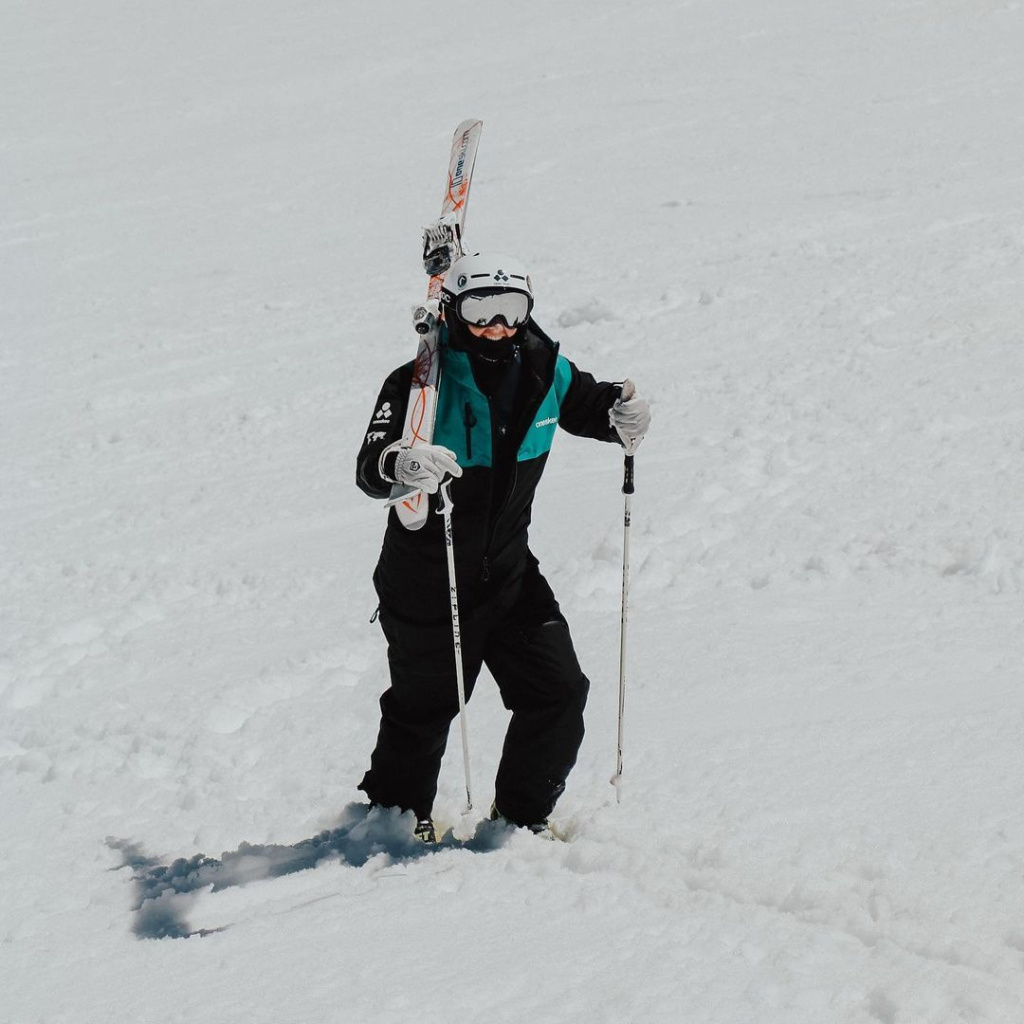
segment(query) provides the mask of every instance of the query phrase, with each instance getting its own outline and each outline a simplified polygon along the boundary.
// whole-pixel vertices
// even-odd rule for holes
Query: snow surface
[[[649,0],[509,6],[216,0],[205,3],[6,0],[0,9],[0,1019],[4,1024],[678,1021],[723,1024],[1024,1023],[1024,400],[1024,6],[1001,0]],[[437,213],[450,132],[468,115],[485,119],[467,234],[473,246],[516,252],[533,267],[539,316],[575,361],[606,379],[632,375],[654,404],[655,425],[637,460],[623,802],[613,792],[622,464],[612,449],[561,435],[537,504],[532,542],[569,618],[592,689],[586,743],[556,817],[564,843],[487,830],[461,814],[462,767],[454,735],[435,812],[467,842],[423,856],[392,817],[372,836],[350,805],[373,742],[386,665],[370,584],[384,513],[353,487],[353,458],[382,377],[414,351],[407,310],[423,293],[418,230]],[[477,804],[486,808],[506,715],[486,679],[469,709]]]

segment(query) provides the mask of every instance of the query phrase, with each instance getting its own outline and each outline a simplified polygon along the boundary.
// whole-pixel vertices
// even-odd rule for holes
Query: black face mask
[[[490,363],[503,363],[511,359],[520,343],[524,327],[517,328],[514,334],[510,337],[496,341],[474,336],[464,322],[456,316],[446,312],[446,320],[449,336],[449,343],[453,349],[466,352],[472,356]]]

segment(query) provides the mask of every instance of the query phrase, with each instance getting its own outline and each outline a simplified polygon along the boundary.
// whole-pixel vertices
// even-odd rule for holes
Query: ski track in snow
[[[434,11],[409,3],[351,9],[313,0],[300,10],[222,0],[205,8],[17,3],[0,11],[0,814],[0,1024],[373,1021],[700,1022],[719,1024],[1008,1024],[1024,1021],[1024,706],[1022,698],[1024,273],[1024,7],[1019,3],[718,3],[591,5],[559,0],[501,25],[465,18],[458,90],[427,88],[423,60],[450,40]],[[444,767],[435,815],[460,837],[434,853],[409,845],[398,820],[371,842],[351,833],[351,802],[372,745],[387,665],[370,582],[384,519],[353,486],[353,456],[383,375],[413,353],[407,308],[422,294],[417,231],[435,212],[448,135],[464,116],[485,119],[467,235],[472,245],[517,253],[533,268],[539,318],[579,365],[609,380],[631,375],[654,405],[654,426],[637,459],[624,781],[619,805],[612,790],[621,563],[621,462],[605,447],[561,435],[536,504],[531,541],[569,619],[592,688],[587,737],[557,817],[564,843],[494,830],[465,814],[457,736]],[[486,808],[507,715],[485,677],[469,708],[477,805]]]

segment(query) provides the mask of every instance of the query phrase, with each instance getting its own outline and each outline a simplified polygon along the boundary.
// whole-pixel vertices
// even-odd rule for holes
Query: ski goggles
[[[467,292],[457,297],[455,301],[456,312],[461,320],[468,324],[479,327],[490,326],[500,321],[510,328],[518,328],[528,321],[533,304],[532,297],[522,292],[499,289]]]

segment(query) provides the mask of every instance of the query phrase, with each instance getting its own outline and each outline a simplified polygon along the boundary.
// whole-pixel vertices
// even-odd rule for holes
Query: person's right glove
[[[637,448],[650,427],[651,417],[649,403],[637,395],[635,386],[632,380],[627,379],[623,382],[620,396],[609,410],[609,423],[617,432],[628,453],[632,454]]]
[[[410,447],[400,443],[385,450],[379,459],[382,478],[432,494],[436,493],[446,476],[459,477],[463,474],[454,452],[440,445],[424,444]]]

